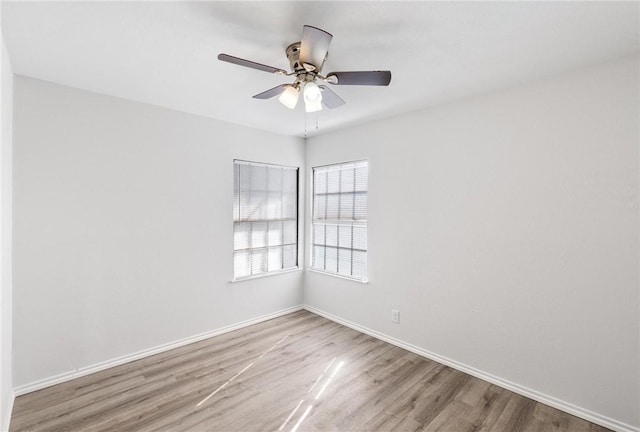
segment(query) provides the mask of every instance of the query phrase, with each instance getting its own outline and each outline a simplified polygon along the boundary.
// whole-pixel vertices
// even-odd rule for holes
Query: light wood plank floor
[[[607,431],[600,427],[335,323],[303,310],[289,315],[100,372],[16,398],[10,432],[71,431],[93,432],[104,431],[226,431],[392,431]]]

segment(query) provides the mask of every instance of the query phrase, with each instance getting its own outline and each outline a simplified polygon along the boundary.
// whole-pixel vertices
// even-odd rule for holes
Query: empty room
[[[440,431],[445,432],[640,432],[640,2],[226,1],[1,1],[0,184],[0,432],[258,432]]]

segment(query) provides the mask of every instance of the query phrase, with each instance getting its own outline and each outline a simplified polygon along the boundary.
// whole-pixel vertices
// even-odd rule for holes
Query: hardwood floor
[[[358,332],[305,311],[295,313],[18,397],[15,402],[10,432],[69,431],[95,432],[102,431],[244,431],[497,431],[511,432],[558,431],[604,431],[608,430]]]

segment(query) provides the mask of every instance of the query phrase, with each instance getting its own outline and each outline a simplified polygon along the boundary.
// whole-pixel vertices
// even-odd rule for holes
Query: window
[[[312,269],[365,281],[367,277],[367,235],[368,163],[363,161],[313,168],[313,176],[312,265]]]
[[[234,165],[234,280],[290,269],[297,268],[298,218],[298,168],[241,161],[235,160]]]

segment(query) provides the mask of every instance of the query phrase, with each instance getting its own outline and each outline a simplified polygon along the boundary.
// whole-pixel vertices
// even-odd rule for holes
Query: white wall
[[[293,307],[302,304],[302,271],[232,284],[232,211],[234,158],[298,166],[304,174],[304,143],[301,139],[271,134],[195,116],[51,84],[18,76],[15,80],[14,133],[14,383],[16,387],[177,340]]]
[[[305,273],[305,302],[310,306],[356,324],[567,403],[612,424],[639,426],[639,247],[638,180],[639,106],[638,59],[633,58],[551,78],[520,87],[309,139],[307,149],[307,167],[367,158],[370,162],[369,189],[369,285],[309,272]],[[401,311],[401,324],[391,324],[391,308]]]
[[[1,56],[0,79],[1,83],[0,94],[0,134],[1,138],[0,157],[1,172],[0,177],[0,264],[0,391],[0,431],[8,430],[11,407],[13,403],[12,362],[12,124],[13,102],[13,73],[4,41],[1,37]]]

